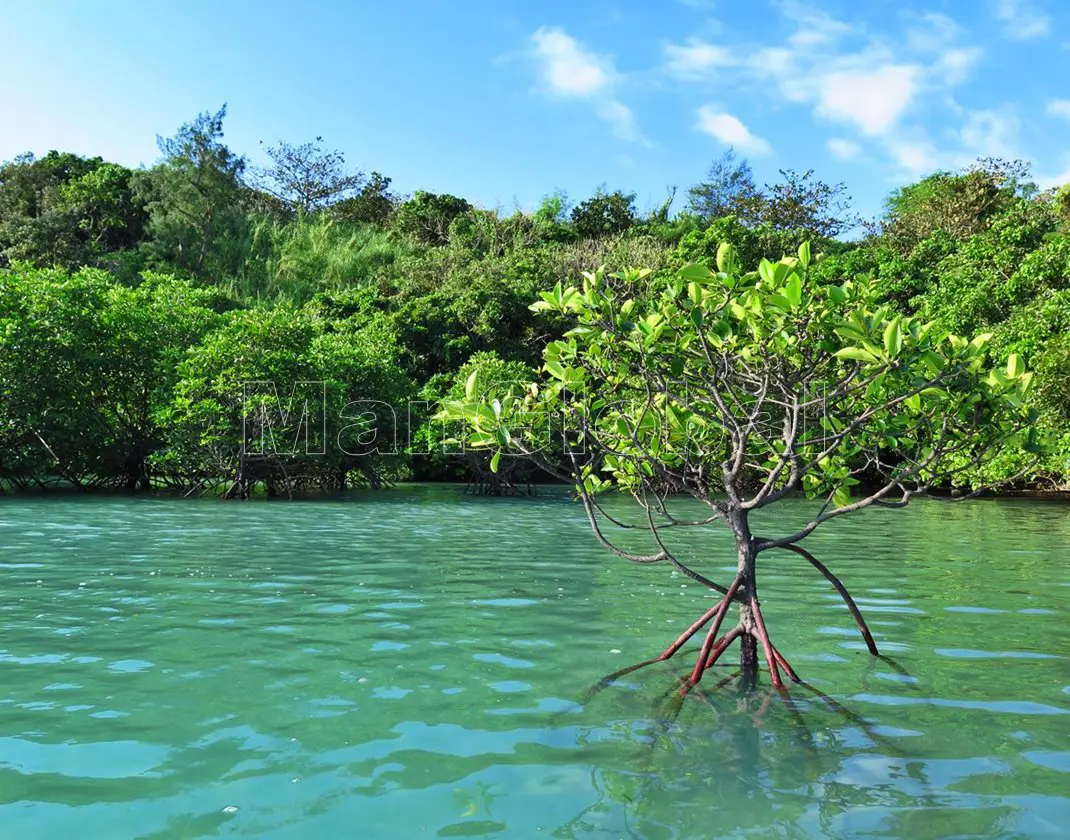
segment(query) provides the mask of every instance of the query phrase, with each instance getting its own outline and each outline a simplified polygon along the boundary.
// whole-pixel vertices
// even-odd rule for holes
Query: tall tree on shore
[[[690,188],[688,192],[688,207],[707,224],[725,216],[735,216],[745,223],[755,223],[761,202],[761,194],[755,183],[749,161],[738,158],[733,148],[729,148],[722,157],[713,163],[707,173],[706,179]]]
[[[592,197],[582,202],[572,209],[571,217],[576,233],[580,238],[589,239],[615,235],[625,232],[637,223],[637,213],[635,207],[635,193],[626,193],[620,190],[609,192],[601,186]]]
[[[184,124],[172,138],[157,138],[163,161],[139,177],[140,190],[147,202],[151,240],[145,245],[151,260],[165,265],[171,264],[195,276],[225,276],[235,269],[234,261],[248,223],[243,202],[243,176],[247,165],[244,156],[235,154],[223,141],[223,121],[227,113],[225,105],[214,113],[203,113],[190,123]]]
[[[402,199],[390,190],[392,179],[374,170],[361,185],[355,194],[342,198],[330,206],[332,216],[340,220],[360,224],[366,224],[381,228],[386,228]]]
[[[908,253],[921,242],[939,231],[961,242],[985,230],[1022,195],[1031,195],[1037,188],[1030,181],[1029,166],[1023,162],[989,158],[980,160],[958,173],[942,171],[934,173],[918,182],[896,189],[885,201],[885,214],[880,233],[899,251]]]
[[[775,230],[787,230],[798,231],[810,238],[827,239],[836,237],[854,225],[856,220],[850,211],[851,200],[843,183],[829,184],[816,178],[812,169],[801,173],[793,170],[780,170],[781,180],[773,184],[767,184],[763,190],[758,217],[759,221]]]
[[[296,145],[285,142],[266,147],[266,153],[272,162],[270,166],[260,168],[255,172],[257,186],[276,198],[289,212],[310,214],[357,195],[367,180],[363,173],[351,171],[346,166],[344,154],[337,150],[324,149],[322,137],[317,137],[314,141]]]
[[[810,239],[825,239],[835,237],[856,223],[856,219],[850,212],[850,198],[843,183],[829,184],[816,178],[813,169],[802,172],[780,169],[781,180],[758,188],[748,161],[737,157],[731,147],[721,158],[713,163],[704,180],[689,189],[689,208],[708,225],[731,215],[748,228],[763,226],[774,231],[796,231]]]

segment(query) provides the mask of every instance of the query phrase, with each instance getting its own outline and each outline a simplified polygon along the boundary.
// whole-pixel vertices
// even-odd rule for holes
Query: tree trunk
[[[739,605],[739,622],[743,632],[740,636],[740,666],[744,683],[752,685],[756,683],[758,671],[758,636],[756,630],[756,622],[751,603],[756,600],[756,562],[757,554],[754,550],[754,544],[745,513],[739,513],[730,523],[736,540],[737,552],[737,572],[743,581],[740,590],[743,597]]]
[[[757,594],[756,567],[759,541],[750,532],[746,511],[738,510],[729,511],[726,520],[734,535],[737,551],[737,573],[727,590],[687,570],[677,560],[676,565],[713,588],[726,594],[701,616],[667,649],[660,656],[617,671],[603,678],[592,690],[597,691],[622,676],[649,665],[669,659],[706,624],[712,622],[689,677],[680,679],[680,694],[685,695],[697,686],[704,672],[715,666],[724,652],[738,639],[740,643],[740,684],[746,691],[757,687],[759,672],[759,643],[768,668],[770,685],[777,691],[785,691],[784,677],[798,684],[800,678],[787,660],[773,644]],[[739,623],[718,639],[718,633],[728,610],[734,602],[739,607]]]
[[[740,666],[744,681],[750,683],[756,682],[758,670],[757,636],[755,630],[756,623],[750,598],[756,593],[755,554],[752,549],[748,538],[747,544],[739,546],[737,570],[743,580],[742,590],[745,600],[739,604],[739,621],[743,631],[740,637]]]

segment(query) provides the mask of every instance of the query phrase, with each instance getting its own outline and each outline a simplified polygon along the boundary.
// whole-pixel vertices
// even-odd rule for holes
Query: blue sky
[[[778,168],[815,169],[824,180],[846,182],[861,212],[876,212],[888,190],[938,168],[957,168],[979,156],[1023,157],[1033,162],[1036,179],[1045,186],[1070,180],[1070,3],[1065,0],[737,0],[435,1],[158,3],[23,0],[0,11],[4,55],[0,65],[0,159],[57,148],[138,165],[156,160],[155,134],[168,134],[201,111],[228,104],[227,137],[232,147],[257,159],[260,141],[303,141],[322,135],[326,144],[344,151],[352,167],[389,174],[403,193],[422,188],[459,194],[487,207],[531,207],[555,188],[580,201],[601,184],[635,190],[641,207],[659,204],[672,184],[684,192],[730,144],[750,159],[760,182],[775,179]]]

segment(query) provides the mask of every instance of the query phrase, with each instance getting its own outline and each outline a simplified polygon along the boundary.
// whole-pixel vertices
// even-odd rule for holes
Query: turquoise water
[[[804,678],[833,701],[793,686],[790,701],[713,685],[733,672],[719,667],[704,683],[708,690],[675,708],[663,698],[693,657],[638,671],[585,702],[584,691],[604,673],[657,653],[710,603],[702,589],[664,567],[637,567],[608,556],[594,544],[579,509],[561,494],[530,500],[471,499],[451,488],[412,487],[336,501],[245,503],[144,498],[0,499],[0,836],[15,838],[366,838],[1067,837],[1070,822],[1070,509],[1052,504],[1014,502],[924,503],[905,511],[876,511],[836,523],[806,543],[850,585],[889,661],[869,658],[847,612],[823,579],[794,555],[763,556],[759,574],[770,633]],[[722,580],[731,564],[728,541],[716,532],[688,534],[681,552]],[[760,523],[762,532],[785,528],[805,512],[797,505]]]

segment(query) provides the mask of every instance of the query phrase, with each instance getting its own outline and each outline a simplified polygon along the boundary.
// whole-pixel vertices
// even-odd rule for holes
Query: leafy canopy
[[[1017,355],[995,362],[988,351],[988,334],[968,340],[877,303],[873,281],[820,282],[811,274],[809,245],[803,245],[797,257],[761,262],[757,271],[741,272],[733,247],[721,248],[715,269],[690,264],[669,277],[652,279],[646,270],[587,274],[581,286],[556,286],[531,307],[537,311],[572,315],[577,325],[545,348],[543,382],[484,399],[478,382],[471,385],[468,399],[445,404],[443,418],[467,420],[469,445],[527,453],[552,468],[563,463],[585,493],[616,486],[636,494],[685,493],[707,500],[726,490],[731,504],[745,510],[761,507],[793,491],[827,497],[825,518],[889,497],[907,499],[937,484],[968,482],[978,467],[1011,439],[1031,448],[1027,399],[1032,376]],[[544,449],[548,425],[560,431],[558,451]],[[852,490],[864,477],[874,490],[852,503]]]

